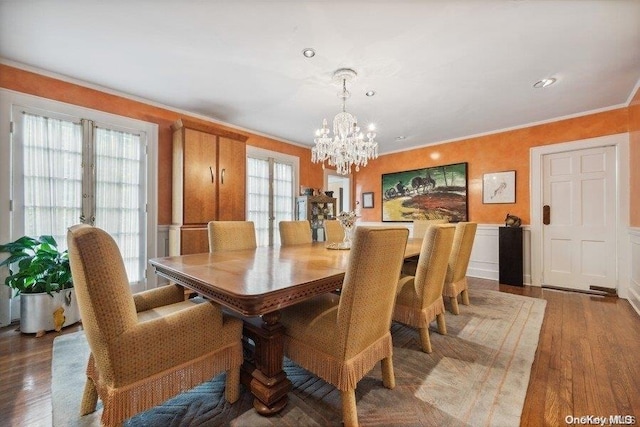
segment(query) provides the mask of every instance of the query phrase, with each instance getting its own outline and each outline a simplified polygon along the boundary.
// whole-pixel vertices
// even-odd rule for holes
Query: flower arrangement
[[[337,218],[340,222],[343,227],[349,229],[354,227],[357,217],[354,211],[347,212],[343,211],[337,215]]]

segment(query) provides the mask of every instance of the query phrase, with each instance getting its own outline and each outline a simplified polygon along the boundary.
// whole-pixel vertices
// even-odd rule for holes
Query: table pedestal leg
[[[254,318],[245,318],[243,332],[245,339],[245,361],[242,366],[241,377],[242,383],[249,388],[254,396],[254,407],[259,414],[266,415],[275,414],[284,408],[288,400],[287,394],[291,387],[291,383],[283,370],[284,344],[284,327],[279,322],[281,312],[277,311],[263,315],[261,320]],[[247,342],[247,338],[253,341],[253,345]]]

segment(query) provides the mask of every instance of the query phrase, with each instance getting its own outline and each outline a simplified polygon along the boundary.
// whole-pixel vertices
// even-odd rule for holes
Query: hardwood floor
[[[640,423],[640,325],[640,318],[626,300],[536,288],[499,285],[494,281],[479,279],[470,279],[471,293],[476,287],[546,299],[547,307],[529,383],[521,421],[521,426],[564,426],[566,416],[588,416],[631,415],[636,417],[636,424]],[[51,403],[50,386],[52,341],[59,334],[51,332],[40,338],[22,334],[14,325],[0,329],[0,425],[23,426],[51,426]],[[62,334],[81,330],[80,324],[63,329]]]

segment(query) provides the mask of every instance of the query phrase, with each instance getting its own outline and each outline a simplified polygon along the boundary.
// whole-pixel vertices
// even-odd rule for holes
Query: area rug
[[[396,386],[392,391],[383,387],[379,365],[358,383],[356,394],[359,421],[362,426],[518,426],[547,301],[492,291],[471,289],[471,306],[461,306],[461,315],[446,314],[448,336],[439,335],[432,324],[431,338],[434,351],[431,355],[421,352],[418,333],[411,328],[396,323],[392,324]],[[286,359],[285,370],[293,385],[286,408],[279,414],[264,418],[253,411],[251,394],[243,387],[240,400],[231,406],[224,399],[224,373],[207,382],[125,422],[128,427],[149,426],[341,426],[340,394],[333,387]],[[57,427],[74,426],[98,426],[101,409],[87,416],[79,417],[79,409],[85,378],[84,373],[89,351],[83,331],[57,337],[53,344],[52,391],[53,425]]]

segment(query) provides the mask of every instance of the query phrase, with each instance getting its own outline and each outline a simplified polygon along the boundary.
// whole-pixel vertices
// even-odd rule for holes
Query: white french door
[[[253,221],[256,229],[256,238],[258,246],[278,246],[280,242],[278,227],[279,221],[294,219],[295,191],[297,184],[298,158],[255,148],[249,147],[247,157],[247,220]]]
[[[97,123],[91,120],[31,108],[15,107],[14,120],[12,172],[13,237],[52,235],[61,249],[66,248],[66,232],[69,227],[80,222],[94,225],[107,231],[115,240],[123,257],[131,286],[137,290],[144,289],[147,256],[146,249],[146,134],[106,123]]]

